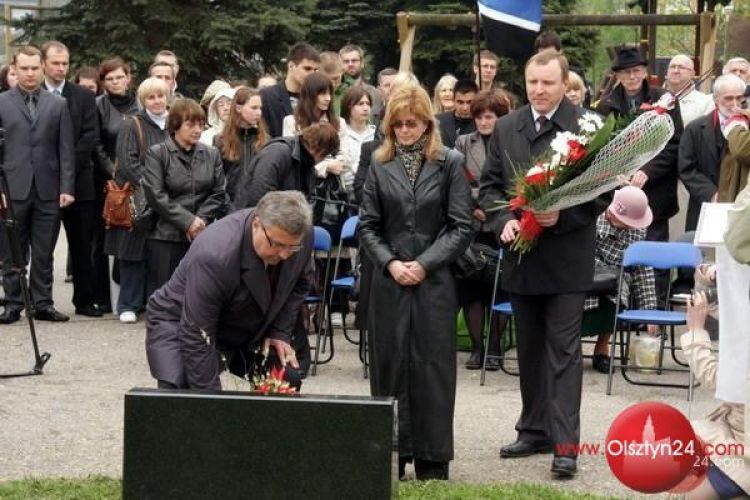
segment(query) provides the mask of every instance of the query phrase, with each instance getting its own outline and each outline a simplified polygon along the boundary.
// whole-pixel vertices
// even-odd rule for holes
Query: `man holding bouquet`
[[[604,195],[590,202],[563,210],[532,213],[542,230],[534,247],[522,255],[512,250],[503,253],[502,286],[509,293],[518,332],[518,350],[522,404],[522,413],[516,425],[518,437],[514,443],[502,447],[499,455],[505,459],[555,451],[551,471],[558,477],[572,477],[576,472],[576,456],[562,449],[579,443],[582,376],[582,358],[580,338],[584,301],[593,281],[596,218],[609,204],[611,195]],[[545,153],[558,132],[569,131],[578,134],[583,111],[564,98],[568,75],[568,62],[562,54],[547,50],[532,57],[526,65],[525,75],[528,104],[497,120],[489,145],[488,154],[480,181],[480,204],[487,210],[508,199],[507,193],[514,188],[514,172],[528,170],[537,158]],[[494,215],[492,222],[502,243],[508,245],[512,243],[521,229],[520,211],[504,207]]]

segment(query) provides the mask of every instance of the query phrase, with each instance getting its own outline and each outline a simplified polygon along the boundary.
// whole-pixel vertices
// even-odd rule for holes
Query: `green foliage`
[[[36,478],[0,483],[0,498],[7,500],[25,500],[29,499],[42,500],[112,500],[121,498],[121,480],[102,476],[91,476],[77,479],[58,478],[54,479]]]
[[[256,76],[261,70],[260,60],[268,67],[278,67],[290,44],[305,38],[310,26],[310,16],[317,0],[213,0],[81,0],[68,3],[57,15],[36,19],[29,17],[13,22],[14,26],[23,29],[25,34],[18,42],[38,43],[50,39],[58,39],[70,47],[74,65],[97,65],[105,58],[118,55],[132,63],[139,77],[143,77],[155,53],[166,48],[174,50],[180,58],[180,80],[190,82],[194,89],[202,92],[202,88],[216,77],[245,78]]]

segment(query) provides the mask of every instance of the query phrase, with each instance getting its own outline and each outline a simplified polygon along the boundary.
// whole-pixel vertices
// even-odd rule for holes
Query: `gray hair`
[[[713,86],[713,94],[714,98],[725,92],[730,88],[736,88],[739,90],[744,92],[746,85],[744,81],[739,77],[730,73],[721,76],[716,79]]]
[[[742,57],[735,57],[728,60],[723,67],[722,72],[724,74],[728,74],[730,65],[738,63],[742,64],[746,66],[750,66],[750,62],[746,59]]]
[[[270,191],[262,197],[255,208],[255,212],[260,221],[267,226],[274,226],[294,236],[298,236],[306,234],[312,225],[312,210],[304,195],[300,191]]]

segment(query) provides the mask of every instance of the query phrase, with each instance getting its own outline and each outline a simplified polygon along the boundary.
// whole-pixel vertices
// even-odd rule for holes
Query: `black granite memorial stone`
[[[237,392],[208,393],[134,388],[125,395],[123,486],[123,500],[214,499],[383,499],[395,497],[395,480],[393,463],[395,402],[391,399],[344,396],[258,396]]]

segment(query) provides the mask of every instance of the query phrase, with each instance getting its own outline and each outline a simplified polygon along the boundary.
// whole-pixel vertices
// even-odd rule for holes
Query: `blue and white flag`
[[[529,58],[533,52],[533,44],[536,36],[540,29],[542,18],[542,0],[478,0],[478,7],[482,20],[482,24],[488,49],[500,56],[504,56],[522,62]]]

